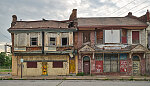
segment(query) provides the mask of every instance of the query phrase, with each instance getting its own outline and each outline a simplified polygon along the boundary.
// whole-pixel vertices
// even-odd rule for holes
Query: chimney
[[[17,16],[15,14],[14,16],[13,14],[12,19],[11,27],[15,25],[17,20]]]
[[[132,16],[132,12],[129,12],[127,16],[131,17]]]
[[[73,9],[72,11],[72,15],[71,13],[69,20],[73,20],[77,18],[77,9]]]
[[[146,21],[149,22],[150,21],[149,17],[150,13],[149,15],[149,10],[147,10],[146,15],[146,19],[147,17]]]

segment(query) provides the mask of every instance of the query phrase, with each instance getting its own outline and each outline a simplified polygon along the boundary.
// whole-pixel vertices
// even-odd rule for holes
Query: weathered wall
[[[53,68],[53,62],[47,62],[48,71],[48,75],[65,75],[69,74],[69,56],[67,55],[51,55],[49,56],[23,56],[23,59],[27,61],[42,60],[56,60],[58,61],[63,60],[67,60],[67,62],[63,62],[63,68]],[[23,76],[38,76],[42,75],[42,62],[37,62],[37,68],[27,68],[27,62],[23,62],[24,67],[23,68]],[[20,58],[18,58],[18,75],[22,74],[21,73]],[[16,70],[15,72],[17,72]]]
[[[147,47],[146,38],[146,33],[145,29],[143,30],[141,30],[140,33],[140,38],[141,44],[145,47]]]
[[[149,75],[150,75],[150,52],[146,54],[146,74]]]

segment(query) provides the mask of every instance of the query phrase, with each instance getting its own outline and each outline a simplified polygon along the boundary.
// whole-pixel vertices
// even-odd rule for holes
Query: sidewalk
[[[34,76],[36,77],[27,76],[29,77],[25,76],[27,77],[23,76],[22,78],[19,76],[1,76],[0,79],[3,80],[23,80],[21,79],[26,80],[139,80],[150,81],[150,75],[149,77],[145,76],[110,76],[96,75],[98,76],[94,75],[96,76]]]

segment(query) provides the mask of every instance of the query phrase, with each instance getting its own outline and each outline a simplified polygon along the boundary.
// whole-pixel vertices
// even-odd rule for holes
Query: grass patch
[[[75,76],[84,76],[84,73],[82,71],[81,73],[79,73]]]
[[[132,75],[131,78],[130,77],[129,81],[133,81],[134,80]]]
[[[9,78],[6,80],[13,80],[13,78]]]
[[[11,70],[7,69],[9,70],[5,69],[0,69],[0,72],[12,72],[12,70]]]

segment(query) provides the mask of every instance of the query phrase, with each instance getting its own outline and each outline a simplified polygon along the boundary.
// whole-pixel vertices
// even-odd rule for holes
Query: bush
[[[84,73],[82,71],[81,73],[79,73],[75,76],[84,76]]]

